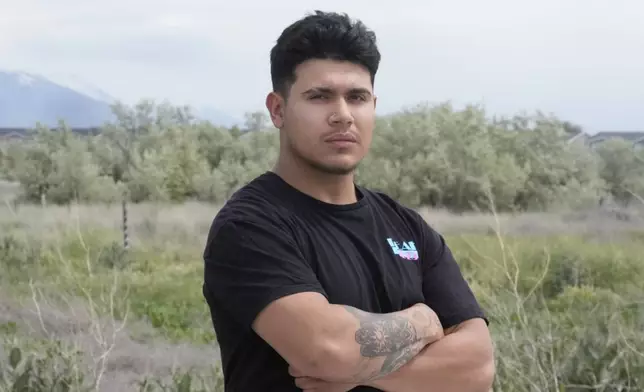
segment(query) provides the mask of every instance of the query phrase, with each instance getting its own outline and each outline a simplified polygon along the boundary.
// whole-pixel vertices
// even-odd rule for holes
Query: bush
[[[521,211],[594,206],[610,197],[620,203],[631,203],[644,189],[644,156],[624,143],[608,143],[596,153],[587,146],[567,143],[571,135],[568,123],[539,113],[491,120],[484,109],[472,105],[456,111],[450,104],[432,106],[422,105],[377,119],[371,151],[359,169],[358,178],[362,185],[384,191],[410,207],[429,206],[457,211],[488,210],[494,205],[497,211]],[[134,202],[152,201],[179,202],[194,200],[222,203],[237,189],[274,165],[278,152],[279,134],[271,129],[242,132],[194,122],[184,109],[144,102],[132,108],[117,105],[114,109],[118,122],[104,126],[99,136],[78,136],[63,124],[60,130],[38,127],[33,138],[9,144],[0,156],[0,173],[21,184],[23,199],[30,202],[65,204],[74,201],[113,203],[124,197]]]
[[[26,344],[15,339],[6,342],[4,350],[9,354],[3,355],[0,349],[0,391],[12,392],[92,392],[98,390],[97,385],[98,381],[89,376],[88,369],[83,362],[83,353],[60,341],[42,342]],[[137,389],[142,392],[224,392],[223,376],[219,366],[215,366],[208,372],[197,369],[182,370],[176,371],[168,377],[158,376],[143,377],[139,382],[132,384],[128,390],[133,391]]]
[[[171,380],[166,380],[158,378],[146,378],[140,385],[140,392],[224,392],[224,383],[223,374],[220,367],[215,367],[211,373],[207,374],[196,371],[179,371],[172,375]]]
[[[10,354],[5,358],[0,357],[0,390],[14,392],[44,392],[93,391],[92,384],[87,381],[84,374],[86,370],[81,367],[80,353],[70,350],[58,340],[37,347],[33,344],[23,346],[14,342],[7,344],[5,350]]]

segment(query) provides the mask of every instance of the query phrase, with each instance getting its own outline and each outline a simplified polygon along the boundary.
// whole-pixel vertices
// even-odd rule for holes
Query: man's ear
[[[270,92],[266,98],[266,107],[269,112],[271,120],[275,128],[279,129],[283,126],[284,120],[285,99],[278,93],[276,92]]]

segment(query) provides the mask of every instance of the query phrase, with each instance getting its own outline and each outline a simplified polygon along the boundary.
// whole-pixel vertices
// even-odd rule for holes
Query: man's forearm
[[[446,392],[482,392],[490,390],[494,377],[494,360],[491,340],[481,324],[483,320],[473,320],[458,330],[427,346],[416,356],[394,373],[366,384],[384,391],[393,392],[415,392],[426,391],[430,386],[432,390]]]
[[[443,337],[443,329],[435,313],[427,305],[419,304],[405,310],[387,314],[377,314],[365,312],[354,307],[338,305],[342,307],[354,321],[355,327],[345,331],[346,340],[335,341],[338,346],[325,362],[327,366],[322,366],[306,373],[306,376],[318,378],[336,382],[362,384],[381,378],[397,371],[415,356],[427,345]]]

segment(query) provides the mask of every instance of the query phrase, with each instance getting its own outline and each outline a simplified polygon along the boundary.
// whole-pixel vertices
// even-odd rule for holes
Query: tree
[[[601,143],[597,148],[597,152],[601,158],[600,174],[606,185],[607,192],[613,197],[616,202],[627,205],[631,202],[639,195],[644,195],[644,161],[638,156],[642,153],[634,148],[631,142],[625,140],[613,139]]]
[[[625,202],[633,192],[641,193],[642,162],[632,148],[606,146],[597,153],[585,146],[567,143],[572,132],[578,132],[578,126],[538,112],[491,119],[483,107],[471,105],[457,110],[449,102],[437,105],[421,104],[377,119],[370,153],[359,167],[357,181],[365,186],[383,191],[410,207],[430,206],[460,212],[471,210],[488,210],[492,200],[497,211],[546,210],[556,208],[576,208],[596,204],[606,192]],[[235,127],[228,129],[194,121],[189,108],[144,100],[133,106],[114,104],[113,109],[116,120],[104,126],[98,136],[83,137],[73,134],[63,123],[56,131],[39,127],[33,139],[11,144],[4,149],[3,158],[6,175],[20,181],[30,201],[48,197],[58,204],[72,200],[110,202],[122,199],[124,211],[128,202],[201,200],[221,204],[240,187],[275,164],[279,148],[279,132],[266,127],[267,117],[263,112],[248,113],[245,132]]]
[[[244,114],[245,120],[244,124],[246,132],[255,132],[260,131],[268,127],[269,119],[268,115],[262,111],[256,111],[252,112],[248,112]]]

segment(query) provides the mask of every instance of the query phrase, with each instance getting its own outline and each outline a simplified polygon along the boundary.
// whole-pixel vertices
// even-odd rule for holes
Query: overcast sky
[[[490,113],[508,114],[539,109],[583,125],[590,133],[599,130],[644,130],[644,0],[402,0],[377,2],[373,0],[228,0],[0,0],[0,69],[22,70],[51,76],[74,75],[97,86],[116,98],[131,102],[147,97],[201,106],[211,106],[239,117],[245,111],[261,109],[270,84],[268,52],[284,27],[314,9],[341,11],[360,19],[376,31],[383,58],[376,84],[380,112],[389,112],[420,102],[482,103]]]

